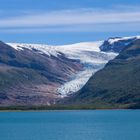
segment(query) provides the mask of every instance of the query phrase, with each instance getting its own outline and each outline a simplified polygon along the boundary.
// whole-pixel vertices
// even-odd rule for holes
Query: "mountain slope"
[[[132,41],[129,45],[125,46],[118,56],[113,60],[109,61],[105,67],[90,78],[90,79],[86,84],[79,92],[69,99],[68,99],[67,103],[73,105],[87,106],[90,108],[140,108],[140,39],[137,38]]]

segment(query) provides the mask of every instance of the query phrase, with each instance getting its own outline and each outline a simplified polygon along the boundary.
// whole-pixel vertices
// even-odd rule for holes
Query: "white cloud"
[[[61,26],[53,27],[47,27],[39,28],[41,27],[31,28],[10,28],[0,29],[0,32],[7,33],[42,33],[46,32],[48,33],[53,32],[51,33],[60,32],[140,32],[140,23],[125,23],[123,24],[102,24],[86,25],[79,25],[69,26],[65,26],[59,27]]]
[[[108,10],[98,9],[83,9],[67,10],[55,11],[36,13],[28,13],[28,12],[24,15],[17,16],[13,17],[0,19],[0,31],[7,32],[11,32],[15,31],[20,32],[24,31],[25,32],[39,32],[48,31],[52,32],[63,31],[88,31],[113,30],[113,31],[118,30],[119,27],[121,29],[119,30],[131,31],[130,27],[135,30],[136,28],[140,27],[140,11],[137,7],[123,6],[119,6],[119,8],[113,8]]]

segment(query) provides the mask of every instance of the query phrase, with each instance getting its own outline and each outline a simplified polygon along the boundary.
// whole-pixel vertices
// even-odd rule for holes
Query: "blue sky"
[[[15,42],[36,43],[59,44],[66,44],[79,42],[99,40],[107,39],[108,37],[129,36],[140,35],[140,0],[80,0],[0,0],[0,40],[7,42]]]

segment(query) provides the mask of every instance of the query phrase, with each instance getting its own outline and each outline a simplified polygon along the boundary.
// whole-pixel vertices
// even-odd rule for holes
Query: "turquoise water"
[[[87,110],[89,111],[63,111],[29,112],[0,112],[0,140],[140,140],[140,110],[97,110],[93,111]]]

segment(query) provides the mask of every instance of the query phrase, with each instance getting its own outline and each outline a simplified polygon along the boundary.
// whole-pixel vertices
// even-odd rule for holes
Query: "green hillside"
[[[108,63],[105,67],[105,68],[98,72],[93,76],[90,79],[87,83],[77,94],[66,101],[64,101],[69,103],[67,104],[72,104],[78,106],[86,106],[90,108],[140,108],[140,40],[136,40],[128,46],[123,50],[121,52],[116,58]]]

